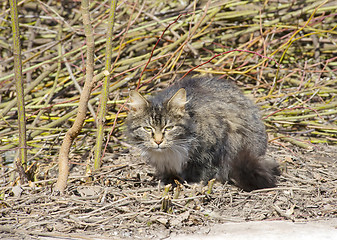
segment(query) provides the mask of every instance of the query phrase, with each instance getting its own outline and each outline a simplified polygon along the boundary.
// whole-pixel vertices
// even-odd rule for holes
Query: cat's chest
[[[184,167],[188,160],[188,149],[185,147],[176,147],[174,148],[161,150],[161,151],[154,150],[150,150],[143,153],[143,155],[149,162],[149,163],[157,169],[158,173],[165,173],[180,174],[183,170]]]

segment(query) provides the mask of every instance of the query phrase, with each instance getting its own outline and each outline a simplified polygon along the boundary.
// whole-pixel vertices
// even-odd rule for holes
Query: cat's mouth
[[[151,142],[150,148],[152,151],[159,152],[164,151],[166,148],[167,150],[167,148],[166,144],[160,143],[162,144],[152,143]]]

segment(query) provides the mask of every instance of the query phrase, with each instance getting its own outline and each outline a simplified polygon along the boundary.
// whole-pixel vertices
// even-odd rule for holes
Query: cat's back
[[[166,89],[155,96],[153,100],[155,102],[161,101],[164,102],[171,98],[180,88],[185,88],[187,95],[187,100],[186,109],[192,112],[211,115],[218,114],[238,114],[243,111],[258,112],[258,110],[250,100],[242,94],[241,90],[233,83],[226,79],[209,77],[198,77],[196,78],[187,78],[176,82],[171,86]]]
[[[239,106],[245,108],[250,107],[251,103],[242,93],[240,89],[233,83],[226,79],[220,78],[191,78],[184,81],[180,84],[187,90],[187,98],[190,102],[190,106],[198,109],[203,108],[214,109],[216,114],[217,109],[221,108],[235,109],[235,106]]]

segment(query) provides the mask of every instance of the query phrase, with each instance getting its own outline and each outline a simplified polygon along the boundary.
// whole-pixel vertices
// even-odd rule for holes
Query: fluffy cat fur
[[[127,119],[128,135],[130,140],[141,149],[142,154],[156,170],[159,178],[166,184],[175,180],[191,182],[207,181],[214,178],[222,182],[232,182],[246,191],[250,191],[256,189],[274,187],[276,180],[275,176],[278,172],[278,166],[276,162],[264,158],[267,146],[267,137],[264,124],[260,119],[258,108],[247,98],[240,91],[235,85],[225,79],[209,78],[202,77],[185,79],[178,81],[170,87],[147,99],[135,91],[130,91],[129,113]]]

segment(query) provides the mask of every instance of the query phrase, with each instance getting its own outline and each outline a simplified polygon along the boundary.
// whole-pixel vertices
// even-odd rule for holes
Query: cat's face
[[[185,89],[180,89],[167,101],[156,103],[149,101],[142,97],[137,91],[130,91],[130,100],[129,107],[130,109],[127,120],[129,135],[136,144],[142,149],[146,151],[152,151],[159,152],[167,150],[173,150],[180,146],[185,145],[186,139],[186,123],[185,115],[186,93]]]

